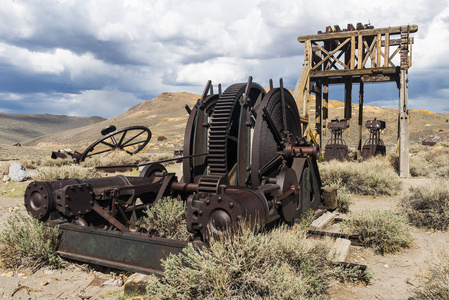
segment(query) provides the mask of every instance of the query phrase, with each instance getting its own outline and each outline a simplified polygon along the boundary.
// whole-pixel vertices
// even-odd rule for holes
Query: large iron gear
[[[220,96],[213,111],[209,132],[208,155],[209,174],[218,175],[228,175],[231,184],[242,186],[246,186],[246,174],[247,170],[250,165],[250,130],[253,125],[251,121],[251,110],[259,105],[262,99],[265,94],[265,90],[257,83],[252,83],[250,79],[247,83],[242,83],[234,84],[227,88]]]

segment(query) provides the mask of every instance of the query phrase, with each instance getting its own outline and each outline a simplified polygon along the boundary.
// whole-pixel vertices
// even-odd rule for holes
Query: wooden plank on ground
[[[346,262],[349,252],[351,244],[351,240],[342,238],[337,238],[333,246],[334,251],[330,251],[335,255],[334,258],[335,262]]]
[[[326,212],[318,218],[313,221],[309,228],[311,229],[309,230],[316,230],[321,231],[325,229],[327,227],[332,225],[335,219],[336,215],[330,212]]]

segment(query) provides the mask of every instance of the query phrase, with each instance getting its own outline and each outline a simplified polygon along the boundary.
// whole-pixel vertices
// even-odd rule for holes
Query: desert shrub
[[[414,289],[414,295],[409,299],[414,299],[418,300],[423,299],[445,300],[449,299],[449,253],[447,250],[440,252],[436,260],[432,262],[429,270],[423,274],[419,276],[420,282],[418,286]]]
[[[46,226],[45,224],[27,215],[16,212],[9,216],[6,223],[6,228],[0,234],[0,260],[4,268],[14,268],[29,267],[36,269],[44,265],[48,265],[52,267],[58,267],[61,263],[60,258],[56,255],[55,250],[58,238],[58,228]]]
[[[188,239],[189,234],[186,228],[186,210],[184,202],[177,198],[165,197],[158,201],[158,202],[144,210],[144,216],[139,221],[139,226],[162,237],[184,240]]]
[[[407,219],[405,216],[395,214],[393,211],[374,211],[366,210],[359,213],[352,213],[343,221],[342,226],[345,231],[348,231],[359,235],[359,241],[366,246],[374,248],[376,252],[381,254],[388,253],[393,253],[399,251],[403,248],[409,247],[413,239],[411,233],[411,228],[408,224]]]
[[[419,156],[414,155],[416,156],[410,156],[410,174],[412,177],[427,176],[431,171],[429,163],[428,163],[423,157]]]
[[[434,182],[432,185],[414,187],[410,187],[408,193],[403,196],[399,204],[400,209],[408,218],[410,223],[416,226],[421,227],[431,228],[439,230],[447,230],[449,227],[449,188],[447,179]]]
[[[350,195],[344,188],[340,189],[339,189],[337,193],[337,210],[342,213],[348,213],[350,205],[354,203],[354,202],[351,197],[351,193]]]
[[[410,153],[412,154],[410,157],[410,172],[412,176],[426,176],[431,175],[444,178],[449,177],[449,144],[444,142],[440,142],[434,146],[414,146],[410,147]]]
[[[362,163],[350,162],[342,162],[334,160],[320,165],[320,172],[322,181],[324,185],[343,187],[349,192],[356,194],[377,196],[378,195],[390,195],[395,193],[400,183],[398,175],[395,172],[388,159],[388,158],[378,156]]]
[[[307,239],[305,232],[298,225],[289,230],[285,227],[281,227],[267,233],[254,234],[252,230],[244,228],[231,237],[225,236],[219,239],[212,239],[207,246],[196,249],[191,243],[178,255],[171,255],[162,262],[165,273],[165,277],[158,279],[153,276],[154,282],[147,287],[147,294],[152,299],[261,299],[265,298],[276,299],[321,299],[329,285],[335,269],[328,257],[330,250],[326,243],[320,241]]]
[[[356,266],[339,266],[337,267],[337,271],[335,273],[337,279],[341,282],[346,284],[350,283],[351,284],[363,283],[368,284],[374,277],[374,273],[370,267],[368,265],[364,271],[361,270],[360,266],[354,265]]]
[[[153,161],[154,161],[148,153],[142,153],[140,152],[134,155],[130,155],[124,151],[116,150],[117,151],[112,151],[106,154],[93,156],[87,159],[80,164],[85,167],[109,166],[126,165],[131,165]]]
[[[39,167],[47,166],[48,167],[58,167],[62,166],[71,165],[75,163],[75,159],[63,159],[59,158],[55,159],[49,158],[44,158],[42,159],[39,158],[35,159],[24,159],[19,161],[25,168],[30,169],[36,169]]]
[[[42,167],[38,169],[38,173],[37,180],[57,180],[75,178],[82,179],[97,178],[102,176],[102,174],[94,169],[88,168],[84,168],[80,166],[64,166],[60,167]]]

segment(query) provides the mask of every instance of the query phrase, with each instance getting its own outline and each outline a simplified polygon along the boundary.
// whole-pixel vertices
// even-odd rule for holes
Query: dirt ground
[[[335,282],[329,292],[328,299],[406,299],[412,295],[413,288],[420,282],[416,276],[428,269],[428,261],[432,261],[438,251],[449,246],[449,232],[436,232],[419,229],[413,229],[414,240],[411,247],[399,253],[382,255],[375,254],[371,249],[361,247],[351,246],[348,262],[368,265],[374,271],[374,278],[368,286],[362,285],[351,286]],[[120,285],[125,278],[121,278],[107,269],[94,270],[92,266],[73,263],[68,263],[67,268],[59,270],[42,269],[32,274],[28,271],[0,270],[0,298],[13,299],[89,299],[116,299],[123,298],[123,289]],[[431,184],[431,179],[402,179],[402,185],[397,194],[390,197],[354,197],[354,203],[351,207],[352,212],[367,209],[395,209],[402,193],[412,186],[423,184]],[[0,197],[0,231],[4,228],[6,219],[13,211],[18,210],[24,213],[23,199]]]
[[[419,279],[417,275],[421,274],[427,270],[429,266],[429,262],[433,261],[439,251],[449,247],[449,232],[441,232],[414,228],[412,233],[414,240],[410,248],[398,253],[381,255],[375,254],[372,249],[363,247],[351,246],[347,262],[363,264],[369,266],[374,273],[374,278],[368,286],[362,285],[357,285],[353,286],[337,283],[329,290],[329,299],[407,299],[413,295],[413,290],[419,283]],[[401,188],[396,195],[389,197],[354,197],[354,202],[349,209],[354,212],[368,209],[379,210],[395,210],[402,194],[407,191],[410,186],[417,186],[421,185],[432,184],[432,180],[427,178],[412,178],[408,179],[401,179]]]
[[[59,270],[51,270],[47,268],[43,268],[34,273],[29,270],[5,270],[0,268],[0,299],[93,299],[117,299],[123,296],[123,282],[126,278],[121,277],[120,274],[116,274],[107,269],[95,270],[93,266],[82,264],[67,262],[67,266]],[[15,211],[26,212],[23,203],[23,198],[12,198],[0,197],[0,230],[3,230],[8,216]]]

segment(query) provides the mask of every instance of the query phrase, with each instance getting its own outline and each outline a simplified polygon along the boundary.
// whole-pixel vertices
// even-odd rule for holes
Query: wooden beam
[[[339,70],[317,71],[310,71],[309,73],[309,77],[335,77],[342,76],[371,75],[375,75],[384,74],[382,75],[395,74],[399,72],[399,71],[397,67],[392,67],[388,68],[369,68],[350,70]]]
[[[399,102],[399,166],[399,177],[409,177],[409,139],[408,112],[408,69],[402,69],[400,73]]]
[[[384,66],[385,68],[389,67],[389,46],[390,48],[389,39],[389,33],[386,33],[385,36],[384,44],[385,48],[384,61]]]
[[[376,46],[377,54],[377,58],[376,67],[381,67],[381,48],[382,50],[381,44],[382,38],[380,32],[377,36],[377,48]]]
[[[363,79],[361,82],[360,80],[359,91],[359,107],[358,126],[358,140],[357,155],[357,159],[360,160],[362,159],[362,139],[363,119],[363,112],[364,92],[364,84]]]
[[[351,39],[351,45],[350,62],[350,69],[355,69],[355,40],[355,36],[352,36]]]
[[[367,49],[368,49],[365,57],[362,64],[365,66],[366,62],[368,59],[368,58],[372,58],[372,55],[374,47],[375,46],[377,37],[375,37],[372,42],[369,46],[366,40],[364,40],[364,44]]]
[[[324,136],[326,135],[326,131],[328,115],[328,110],[329,90],[329,86],[328,81],[326,78],[323,83],[323,106],[322,111],[323,109],[322,118],[323,118],[322,125],[323,130],[322,135]]]
[[[351,40],[349,39],[347,39],[342,43],[335,49],[331,52],[330,53],[325,49],[319,45],[314,43],[315,46],[323,52],[327,54],[327,56],[322,59],[319,63],[312,67],[312,70],[315,70],[320,66],[327,60],[331,57],[336,61],[338,61],[343,67],[347,68],[349,67],[335,57],[334,56],[335,53],[339,50],[346,44]]]
[[[322,148],[322,135],[321,137],[322,131],[322,82],[318,81],[316,88],[317,88],[316,92],[315,101],[316,99],[315,108],[315,128],[317,132],[317,136],[319,136],[319,145],[321,150]]]
[[[360,34],[364,36],[375,36],[378,34],[382,34],[388,33],[392,35],[400,34],[402,26],[395,26],[397,27],[392,27],[373,29],[367,29],[355,31],[332,32],[330,33],[299,36],[297,39],[300,42],[305,42],[306,40],[317,41],[322,41],[336,39],[340,39],[349,38],[354,35],[358,35]],[[418,31],[418,25],[409,25],[409,32],[414,33]]]
[[[363,37],[364,36],[360,35],[358,37],[358,69],[362,69],[364,67],[363,60],[364,55],[363,44]]]
[[[344,113],[344,118],[348,120],[351,119],[352,115],[352,79],[351,77],[347,77],[346,79],[345,77],[345,93],[344,106],[345,104]]]

